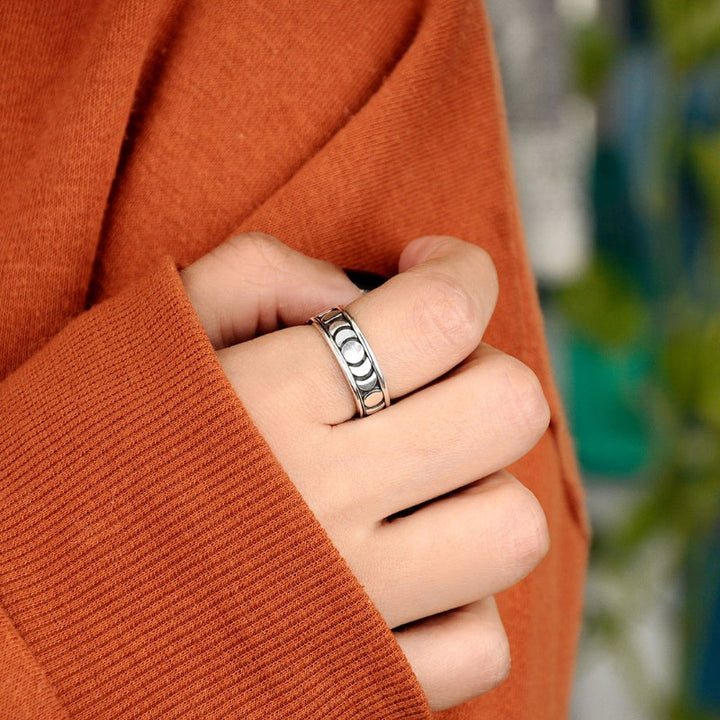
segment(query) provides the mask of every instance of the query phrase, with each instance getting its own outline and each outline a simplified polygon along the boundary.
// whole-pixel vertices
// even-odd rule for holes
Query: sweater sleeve
[[[227,718],[420,718],[430,716],[421,691],[390,632],[259,435],[225,377],[188,300],[173,262],[167,257],[141,280],[76,318],[0,385],[0,590],[2,630],[0,707],[31,707],[29,697],[44,709],[26,717],[87,719],[180,717]]]

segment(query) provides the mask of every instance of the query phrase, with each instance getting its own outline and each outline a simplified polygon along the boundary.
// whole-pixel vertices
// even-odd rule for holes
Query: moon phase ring
[[[315,326],[326,340],[343,372],[354,397],[358,417],[365,417],[390,406],[390,398],[383,375],[375,357],[365,338],[352,317],[343,307],[335,307],[312,318],[307,322]]]

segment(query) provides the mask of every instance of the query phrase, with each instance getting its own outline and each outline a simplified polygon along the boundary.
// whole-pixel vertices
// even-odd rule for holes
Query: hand
[[[549,548],[545,517],[534,495],[503,469],[529,451],[548,427],[549,411],[537,378],[524,364],[480,342],[497,298],[497,278],[488,255],[476,247],[448,237],[424,237],[409,243],[399,260],[399,274],[363,297],[338,267],[298,254],[271,237],[254,233],[234,238],[183,271],[185,286],[230,381],[273,452],[396,636],[434,710],[447,708],[493,688],[507,676],[510,662],[508,642],[492,596],[517,582],[537,565]],[[317,329],[304,324],[309,317],[338,304],[346,304],[378,358],[394,403],[371,417],[353,420],[355,405],[339,366]]]

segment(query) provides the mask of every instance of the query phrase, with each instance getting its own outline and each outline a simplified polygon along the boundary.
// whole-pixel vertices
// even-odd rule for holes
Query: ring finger
[[[487,345],[482,345],[452,375],[403,399],[398,403],[362,422],[341,424],[333,429],[333,445],[341,451],[343,472],[342,481],[360,489],[378,515],[376,521],[454,490],[503,468],[517,460],[532,448],[547,428],[549,411],[540,383],[530,369],[517,360]]]

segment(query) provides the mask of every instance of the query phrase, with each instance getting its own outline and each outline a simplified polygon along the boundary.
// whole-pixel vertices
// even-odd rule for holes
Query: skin
[[[536,375],[521,362],[481,342],[495,306],[498,288],[494,265],[485,251],[453,237],[431,236],[416,239],[402,251],[397,275],[369,294],[363,296],[338,267],[299,254],[268,235],[251,233],[234,237],[183,271],[184,286],[229,380],[269,446],[394,633],[434,710],[445,709],[494,688],[506,678],[511,664],[508,642],[493,596],[518,582],[536,567],[549,548],[548,530],[543,512],[534,495],[503,468],[528,453],[549,424],[549,409]],[[338,304],[346,305],[367,338],[384,373],[394,404],[374,416],[356,420],[353,398],[335,359],[317,329],[304,324],[309,317]]]

